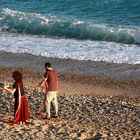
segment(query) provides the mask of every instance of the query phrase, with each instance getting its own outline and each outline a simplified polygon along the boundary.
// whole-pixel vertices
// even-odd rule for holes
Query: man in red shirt
[[[47,119],[50,119],[51,115],[50,114],[50,108],[51,102],[53,103],[55,110],[55,117],[59,116],[58,115],[58,103],[57,99],[58,87],[58,75],[56,71],[51,67],[51,63],[47,62],[46,64],[45,62],[45,66],[46,72],[44,76],[44,78],[37,88],[38,90],[38,87],[45,84],[46,85],[47,83],[47,88],[46,92],[47,90],[46,97],[46,107],[47,115]]]

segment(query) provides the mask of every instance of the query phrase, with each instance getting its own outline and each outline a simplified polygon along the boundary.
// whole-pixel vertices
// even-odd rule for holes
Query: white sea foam
[[[0,36],[0,51],[4,51],[16,53],[27,53],[35,55],[39,55],[48,57],[63,58],[68,58],[80,60],[102,61],[118,63],[119,63],[140,64],[140,46],[138,45],[123,44],[111,42],[98,41],[82,40],[67,39],[53,38],[45,38],[37,36],[22,35],[16,34],[2,33],[1,31]]]

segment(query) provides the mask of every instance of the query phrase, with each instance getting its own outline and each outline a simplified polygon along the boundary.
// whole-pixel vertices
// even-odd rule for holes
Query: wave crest
[[[140,41],[138,37],[140,34],[137,30],[137,34],[135,34],[136,30],[137,29],[123,28],[117,28],[109,27],[104,25],[100,25],[89,22],[83,21],[75,21],[63,19],[60,19],[56,17],[50,16],[42,16],[44,15],[30,13],[15,11],[8,9],[3,9],[0,13],[0,25],[1,31],[7,31],[11,32],[24,33],[38,35],[44,35],[51,36],[68,38],[81,39],[97,40],[102,41],[111,41],[113,42],[131,44],[140,43]]]

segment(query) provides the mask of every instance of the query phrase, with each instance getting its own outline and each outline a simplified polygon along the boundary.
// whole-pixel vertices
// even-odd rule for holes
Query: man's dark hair
[[[45,67],[51,67],[51,63],[47,62],[46,64],[45,62]]]

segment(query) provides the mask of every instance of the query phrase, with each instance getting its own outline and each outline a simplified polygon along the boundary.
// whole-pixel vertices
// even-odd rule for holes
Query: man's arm
[[[37,87],[39,87],[43,85],[45,81],[44,78],[39,84]]]
[[[43,80],[38,84],[40,85],[36,86],[36,90],[38,90],[40,86],[43,86],[47,80],[47,78],[43,78]]]

